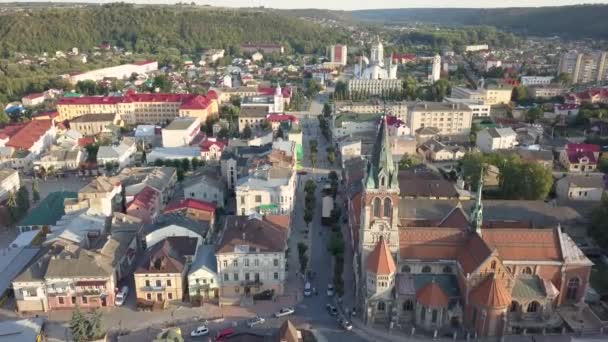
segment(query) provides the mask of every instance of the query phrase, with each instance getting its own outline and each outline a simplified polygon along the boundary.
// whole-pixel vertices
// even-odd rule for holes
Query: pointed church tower
[[[365,275],[368,255],[381,240],[385,242],[396,261],[399,247],[398,218],[398,211],[400,199],[399,195],[398,170],[393,160],[391,145],[389,140],[387,123],[385,115],[381,120],[372,155],[367,165],[363,181],[362,208],[359,247],[359,252],[361,256],[361,275]]]
[[[469,218],[470,223],[470,227],[471,231],[475,231],[480,237],[482,233],[481,231],[483,220],[483,211],[482,194],[483,186],[484,168],[482,167],[477,191],[476,202],[474,206],[471,211],[470,220]]]
[[[280,88],[280,83],[277,83],[277,86],[275,90],[274,99],[274,108],[273,112],[276,113],[281,113],[281,115],[284,111],[284,100],[281,87]]]

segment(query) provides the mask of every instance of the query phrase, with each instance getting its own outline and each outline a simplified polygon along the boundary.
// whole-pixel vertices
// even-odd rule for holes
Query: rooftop
[[[70,198],[77,198],[77,193],[73,192],[52,192],[46,197],[34,208],[30,211],[28,215],[19,222],[17,226],[53,226],[65,214],[64,207],[64,200]]]
[[[183,130],[187,129],[193,125],[199,120],[198,118],[190,117],[181,117],[173,120],[169,125],[162,129],[167,130]]]
[[[273,216],[263,217],[255,214],[251,216],[226,216],[224,232],[217,247],[216,253],[246,253],[256,251],[260,253],[273,252],[283,252],[287,247],[287,235],[289,227],[289,222],[284,220],[276,220]],[[247,250],[242,248],[247,245]]]
[[[101,122],[112,122],[116,119],[116,114],[114,113],[88,113],[90,114],[85,114],[74,119],[70,122],[77,123]]]

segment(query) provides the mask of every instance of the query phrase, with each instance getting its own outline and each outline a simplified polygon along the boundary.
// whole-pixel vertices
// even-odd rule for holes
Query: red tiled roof
[[[218,99],[218,94],[213,90],[209,90],[207,93],[207,98],[212,99]]]
[[[460,249],[457,259],[465,275],[472,273],[486,260],[492,255],[492,251],[480,236],[476,234],[470,234],[466,243]]]
[[[504,260],[521,260],[544,261],[562,261],[561,249],[558,234],[555,229],[504,229],[496,228],[483,230],[482,238],[489,247],[497,250],[499,256]]]
[[[511,295],[506,289],[504,285],[501,281],[496,279],[495,275],[494,273],[486,277],[476,288],[474,288],[470,294],[470,299],[473,304],[494,308],[503,308],[509,306],[512,300]]]
[[[588,157],[589,163],[593,164],[597,163],[596,153],[600,153],[600,146],[593,144],[567,144],[565,148],[566,153],[571,164],[572,163],[579,163],[582,158]]]
[[[349,214],[350,216],[349,220],[351,231],[351,235],[353,240],[354,246],[358,246],[359,242],[359,232],[361,212],[362,202],[362,196],[361,192],[357,192],[351,198],[350,202],[352,206],[352,210],[349,210]]]
[[[212,138],[207,138],[199,144],[201,150],[206,152],[209,151],[212,146],[217,146],[222,150],[226,147],[226,143],[221,140],[219,140]]]
[[[127,206],[128,208],[131,204],[135,203],[139,205],[148,209],[149,209],[153,202],[156,198],[158,194],[157,191],[149,186],[145,186],[139,193],[135,195],[133,199]]]
[[[52,120],[42,119],[44,120],[33,120],[26,123],[19,129],[15,131],[12,135],[7,132],[6,128],[2,131],[11,137],[6,145],[14,148],[27,150],[31,148],[34,143],[36,142],[53,127]]]
[[[412,54],[405,53],[403,54],[393,54],[393,60],[399,60],[403,59],[408,60],[414,60],[416,59],[416,55]]]
[[[104,104],[113,105],[122,102],[123,97],[119,96],[84,96],[82,97],[70,97],[68,98],[64,97],[58,100],[57,105],[81,105],[100,104]]]
[[[367,271],[374,273],[378,275],[388,275],[396,272],[396,267],[395,263],[388,247],[385,240],[381,236],[375,247],[373,251],[369,254],[367,262]]]
[[[265,215],[264,219],[280,227],[287,229],[289,229],[290,223],[290,216],[286,215]]]
[[[425,306],[435,308],[448,306],[449,302],[449,298],[437,283],[433,280],[422,288],[416,293],[416,298],[418,302]]]
[[[208,108],[211,103],[211,101],[207,98],[201,95],[197,95],[183,103],[180,107],[180,109],[204,109]]]
[[[264,95],[268,95],[270,96],[275,94],[276,88],[270,87],[259,86],[258,89],[258,93],[260,93]],[[289,87],[284,87],[280,89],[282,94],[285,98],[291,97],[291,88]]]
[[[84,147],[85,147],[94,143],[95,143],[95,139],[92,137],[82,137],[84,138],[79,138],[78,143],[79,146]]]
[[[166,213],[188,208],[188,209],[192,209],[210,212],[213,213],[216,209],[216,205],[212,203],[207,202],[195,199],[184,199],[179,201],[175,201],[168,204],[164,211]]]
[[[119,103],[148,102],[183,103],[184,108],[206,108],[210,102],[207,98],[201,95],[191,94],[154,93],[141,93],[129,92],[122,96],[89,96],[73,98],[62,98],[58,101],[57,105],[77,105],[104,104],[113,105]]]
[[[400,240],[400,259],[440,260],[438,259],[456,260],[458,256],[461,246],[463,246],[467,240],[467,232],[457,228],[408,228],[399,231]]]
[[[270,114],[265,118],[269,121],[276,122],[283,122],[287,121],[296,122],[298,121],[296,117],[292,115],[288,114]]]

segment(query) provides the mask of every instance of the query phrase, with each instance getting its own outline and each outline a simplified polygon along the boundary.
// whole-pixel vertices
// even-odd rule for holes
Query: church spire
[[[480,175],[477,192],[476,201],[474,206],[472,209],[470,219],[470,226],[471,230],[477,232],[477,234],[481,235],[481,229],[483,221],[483,212],[482,193],[483,187],[484,169],[482,165]]]
[[[393,160],[392,151],[389,139],[386,115],[384,115],[381,119],[379,130],[376,139],[371,160],[368,165],[367,171],[366,186],[369,188],[373,188],[377,189],[381,187],[388,188],[394,188],[398,187],[395,166]]]

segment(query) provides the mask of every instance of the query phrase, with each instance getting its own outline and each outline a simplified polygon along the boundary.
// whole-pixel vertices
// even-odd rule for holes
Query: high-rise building
[[[330,53],[330,62],[342,65],[346,65],[347,63],[347,46],[345,45],[337,44],[329,47]]]
[[[566,74],[570,75],[573,84],[599,82],[608,80],[608,69],[607,52],[603,51],[597,51],[589,53],[580,53],[576,51],[570,51],[562,55],[558,67],[558,74]]]

